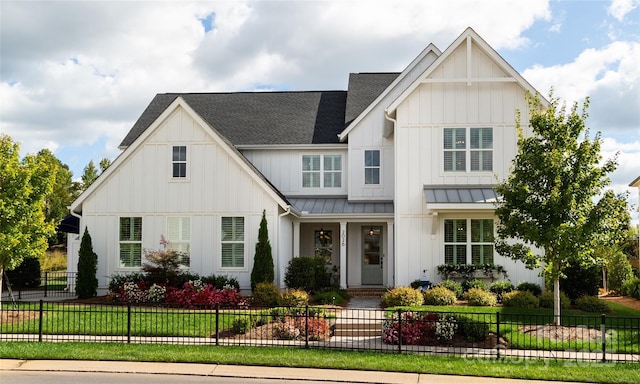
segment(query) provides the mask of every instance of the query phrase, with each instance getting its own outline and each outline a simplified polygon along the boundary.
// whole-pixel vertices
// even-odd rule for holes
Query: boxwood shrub
[[[528,291],[520,291],[516,290],[504,294],[502,302],[504,307],[527,308],[536,308],[540,306],[539,300],[534,294]]]
[[[424,300],[424,305],[434,305],[439,306],[454,305],[457,299],[454,292],[444,287],[438,286],[423,292]]]
[[[545,308],[552,309],[554,304],[554,296],[553,291],[547,290],[542,293],[540,297],[539,296],[540,307]],[[571,302],[567,295],[561,291],[560,294],[560,304],[562,309],[566,309],[570,308]]]
[[[577,299],[575,303],[577,308],[583,311],[587,312],[591,312],[602,313],[611,311],[608,304],[603,300],[595,296],[586,295]]]
[[[496,296],[492,293],[486,290],[479,288],[471,288],[470,290],[463,294],[463,299],[467,300],[468,304],[471,306],[494,306],[497,304],[497,300]]]
[[[462,284],[453,280],[448,279],[440,282],[434,287],[443,287],[448,289],[454,292],[457,298],[458,298],[462,297],[463,291],[463,289]]]
[[[417,290],[410,287],[396,287],[386,292],[382,297],[382,302],[385,307],[404,306],[418,306],[422,305],[424,300],[421,292]]]

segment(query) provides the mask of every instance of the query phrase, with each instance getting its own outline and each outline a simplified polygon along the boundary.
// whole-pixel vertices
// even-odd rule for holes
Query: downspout
[[[287,205],[286,209],[283,213],[278,215],[278,219],[276,224],[277,226],[277,231],[278,235],[276,241],[277,241],[276,245],[276,249],[278,252],[278,256],[280,253],[280,238],[281,234],[280,227],[280,222],[283,217],[291,214],[291,205]],[[280,266],[280,256],[276,257],[277,262],[275,263],[277,264],[275,268],[278,272],[278,287],[280,288],[281,284],[283,281],[283,279],[281,275]]]
[[[397,246],[398,242],[395,234],[398,230],[398,223],[396,210],[395,203],[395,198],[397,195],[397,172],[398,171],[394,170],[394,215],[393,254],[393,287],[396,283],[398,264],[398,257]],[[393,131],[396,131],[397,120],[392,118],[389,114],[388,110],[385,108],[384,115],[385,119],[389,121],[393,124]],[[394,137],[394,149],[393,153],[394,159],[394,168],[397,163],[397,147],[396,149],[397,141]]]

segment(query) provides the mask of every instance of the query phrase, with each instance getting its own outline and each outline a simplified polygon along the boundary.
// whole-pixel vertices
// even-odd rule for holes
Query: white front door
[[[362,272],[361,285],[383,285],[383,260],[382,227],[362,227]]]

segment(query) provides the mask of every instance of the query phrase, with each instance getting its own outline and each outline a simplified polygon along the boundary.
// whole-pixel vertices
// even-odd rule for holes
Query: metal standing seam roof
[[[483,186],[454,187],[450,186],[424,186],[424,193],[426,204],[457,203],[461,204],[470,203],[491,203],[496,202],[499,196],[493,188],[493,187],[489,185]]]
[[[311,214],[394,214],[394,203],[389,201],[379,202],[351,202],[344,198],[289,198],[287,199],[299,212]]]

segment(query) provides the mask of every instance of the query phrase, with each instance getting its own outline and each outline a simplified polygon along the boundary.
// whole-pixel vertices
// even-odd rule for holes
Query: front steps
[[[381,298],[384,293],[388,290],[385,288],[368,288],[347,288],[347,292],[350,297],[370,297]]]
[[[348,322],[342,323],[338,322],[335,324],[334,335],[332,336],[343,337],[381,337],[382,333],[382,322],[379,320],[367,320],[355,321],[351,320]]]

